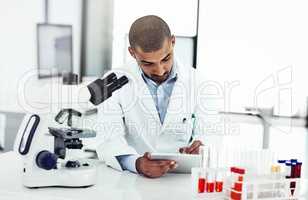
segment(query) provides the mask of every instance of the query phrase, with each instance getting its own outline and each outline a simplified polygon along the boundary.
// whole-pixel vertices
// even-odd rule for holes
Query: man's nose
[[[157,76],[161,76],[164,75],[166,70],[164,69],[163,65],[158,65],[155,71],[155,73]]]

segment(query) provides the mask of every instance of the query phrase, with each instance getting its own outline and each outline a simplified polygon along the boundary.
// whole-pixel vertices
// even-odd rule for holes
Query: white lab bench
[[[27,188],[22,185],[21,178],[21,173],[22,163],[20,157],[14,152],[8,152],[0,155],[0,175],[1,179],[0,184],[0,200],[14,200],[18,199],[35,200],[111,200],[109,199],[116,200],[151,200],[170,199],[185,200],[194,199],[191,190],[191,181],[190,174],[167,174],[166,176],[156,179],[150,179],[128,172],[120,172],[106,166],[103,162],[97,161],[98,165],[98,180],[96,185],[85,188],[62,188],[56,187],[32,189]]]

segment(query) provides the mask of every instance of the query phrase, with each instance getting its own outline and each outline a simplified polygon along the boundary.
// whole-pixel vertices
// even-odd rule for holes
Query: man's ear
[[[128,50],[131,56],[136,59],[135,55],[134,50],[132,47],[128,47]]]
[[[175,36],[173,34],[171,37],[171,41],[173,48],[175,44]]]

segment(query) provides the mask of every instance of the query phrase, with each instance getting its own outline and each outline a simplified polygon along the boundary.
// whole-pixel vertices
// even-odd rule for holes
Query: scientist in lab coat
[[[131,25],[129,33],[129,42],[130,46],[128,50],[131,56],[135,59],[136,63],[127,67],[121,72],[128,77],[129,82],[119,90],[113,93],[112,97],[98,107],[98,134],[104,135],[103,141],[98,145],[96,150],[99,158],[105,161],[107,165],[119,170],[127,170],[152,178],[161,177],[170,170],[177,167],[177,162],[170,160],[151,160],[150,152],[178,152],[190,154],[197,154],[202,142],[197,138],[198,132],[196,125],[198,118],[197,109],[194,97],[194,69],[190,66],[182,66],[175,58],[174,52],[175,38],[171,33],[167,24],[164,20],[157,16],[150,15],[139,18]]]

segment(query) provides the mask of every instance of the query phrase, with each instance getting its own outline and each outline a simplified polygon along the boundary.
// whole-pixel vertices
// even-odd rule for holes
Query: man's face
[[[159,84],[165,81],[168,77],[172,67],[173,63],[173,48],[175,43],[175,39],[173,35],[169,40],[169,38],[165,40],[163,45],[162,48],[156,51],[152,52],[143,52],[141,48],[139,47],[133,48],[129,47],[129,51],[131,55],[135,58],[138,64],[142,70],[145,74],[147,76],[154,81]]]

